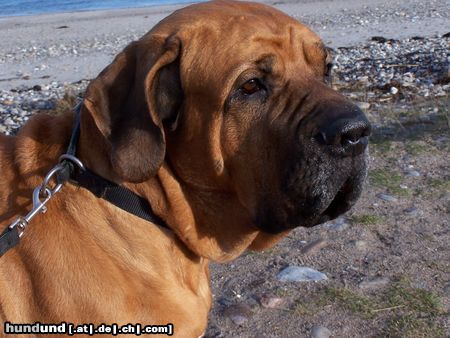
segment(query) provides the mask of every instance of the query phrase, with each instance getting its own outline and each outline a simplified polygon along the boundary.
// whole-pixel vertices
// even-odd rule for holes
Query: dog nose
[[[318,138],[321,143],[329,146],[333,153],[346,156],[354,155],[355,156],[360,154],[364,151],[368,144],[368,137],[371,131],[371,127],[369,122],[361,110],[355,107],[354,107],[349,114],[344,114],[333,121],[329,121],[319,130]]]

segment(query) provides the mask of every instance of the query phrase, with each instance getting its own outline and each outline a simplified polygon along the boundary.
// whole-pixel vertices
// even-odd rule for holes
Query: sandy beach
[[[122,48],[145,33],[159,21],[173,11],[186,5],[172,6],[114,10],[0,18],[0,89],[7,90],[21,86],[32,87],[37,84],[42,85],[55,81],[69,83],[95,77],[112,59]],[[396,4],[392,1],[380,0],[366,1],[346,0],[326,0],[320,1],[301,0],[297,1],[279,1],[272,5],[312,27],[330,47],[352,46],[368,40],[373,36],[381,36],[398,39],[416,36],[430,36],[441,35],[449,31],[448,8],[445,1],[429,1],[425,4],[421,1],[413,0]]]

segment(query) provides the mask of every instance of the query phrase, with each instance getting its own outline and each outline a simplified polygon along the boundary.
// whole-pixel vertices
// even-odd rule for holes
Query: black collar
[[[37,214],[45,211],[45,204],[49,201],[53,194],[59,191],[63,184],[69,181],[88,190],[96,196],[107,201],[129,213],[160,226],[170,230],[166,223],[158,216],[154,213],[148,201],[130,190],[104,178],[84,167],[80,160],[75,156],[80,132],[80,114],[82,103],[75,108],[75,118],[72,133],[67,152],[61,156],[59,164],[48,173],[42,185],[35,189],[33,195],[33,210],[24,217],[20,217],[0,233],[0,256],[19,244],[20,239],[29,221]],[[47,188],[48,181],[55,173],[57,184],[51,192]],[[43,189],[48,197],[43,201],[40,200],[40,194]]]
[[[162,219],[154,213],[148,201],[144,198],[138,195],[126,188],[108,180],[85,168],[84,170],[76,170],[71,176],[70,180],[77,185],[86,189],[93,193],[96,197],[101,198],[111,203],[117,207],[134,215],[165,228],[170,229]]]
[[[81,168],[77,166],[68,158],[60,163],[68,169],[60,172],[57,179],[59,184],[69,180],[73,183],[88,190],[97,197],[103,199],[128,212],[143,219],[165,228],[170,229],[162,219],[154,213],[148,200],[136,194],[130,190],[106,179],[102,177],[85,167]],[[81,102],[75,109],[75,119],[71,137],[66,155],[75,156],[80,132],[80,115],[82,104]]]

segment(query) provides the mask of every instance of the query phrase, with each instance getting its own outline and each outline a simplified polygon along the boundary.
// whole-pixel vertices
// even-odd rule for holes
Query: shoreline
[[[38,13],[22,14],[3,16],[0,15],[0,24],[4,21],[19,19],[16,21],[23,21],[20,19],[35,19],[44,18],[49,19],[70,16],[70,18],[81,15],[87,18],[101,14],[101,16],[111,17],[122,16],[128,16],[133,14],[137,14],[146,10],[157,9],[159,10],[156,12],[166,12],[170,13],[172,7],[175,9],[190,5],[196,3],[194,0],[187,2],[160,5],[158,4],[139,7],[107,8],[90,9],[70,11],[52,12]],[[115,14],[121,14],[119,15],[113,15]]]
[[[171,2],[163,3],[165,4],[157,3],[149,4],[144,6],[132,7],[104,7],[84,9],[66,10],[57,11],[59,10],[35,13],[24,13],[4,15],[0,14],[0,20],[2,19],[26,17],[42,16],[46,15],[51,16],[61,14],[72,14],[83,13],[96,12],[103,11],[101,12],[111,11],[115,11],[138,10],[142,10],[150,8],[159,7],[184,6],[192,4],[196,2],[195,0],[171,0]]]

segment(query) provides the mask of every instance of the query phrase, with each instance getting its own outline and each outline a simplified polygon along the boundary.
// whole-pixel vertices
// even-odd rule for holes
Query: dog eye
[[[263,89],[263,84],[262,86],[261,81],[255,78],[248,81],[241,86],[240,89],[245,95],[251,95]]]

